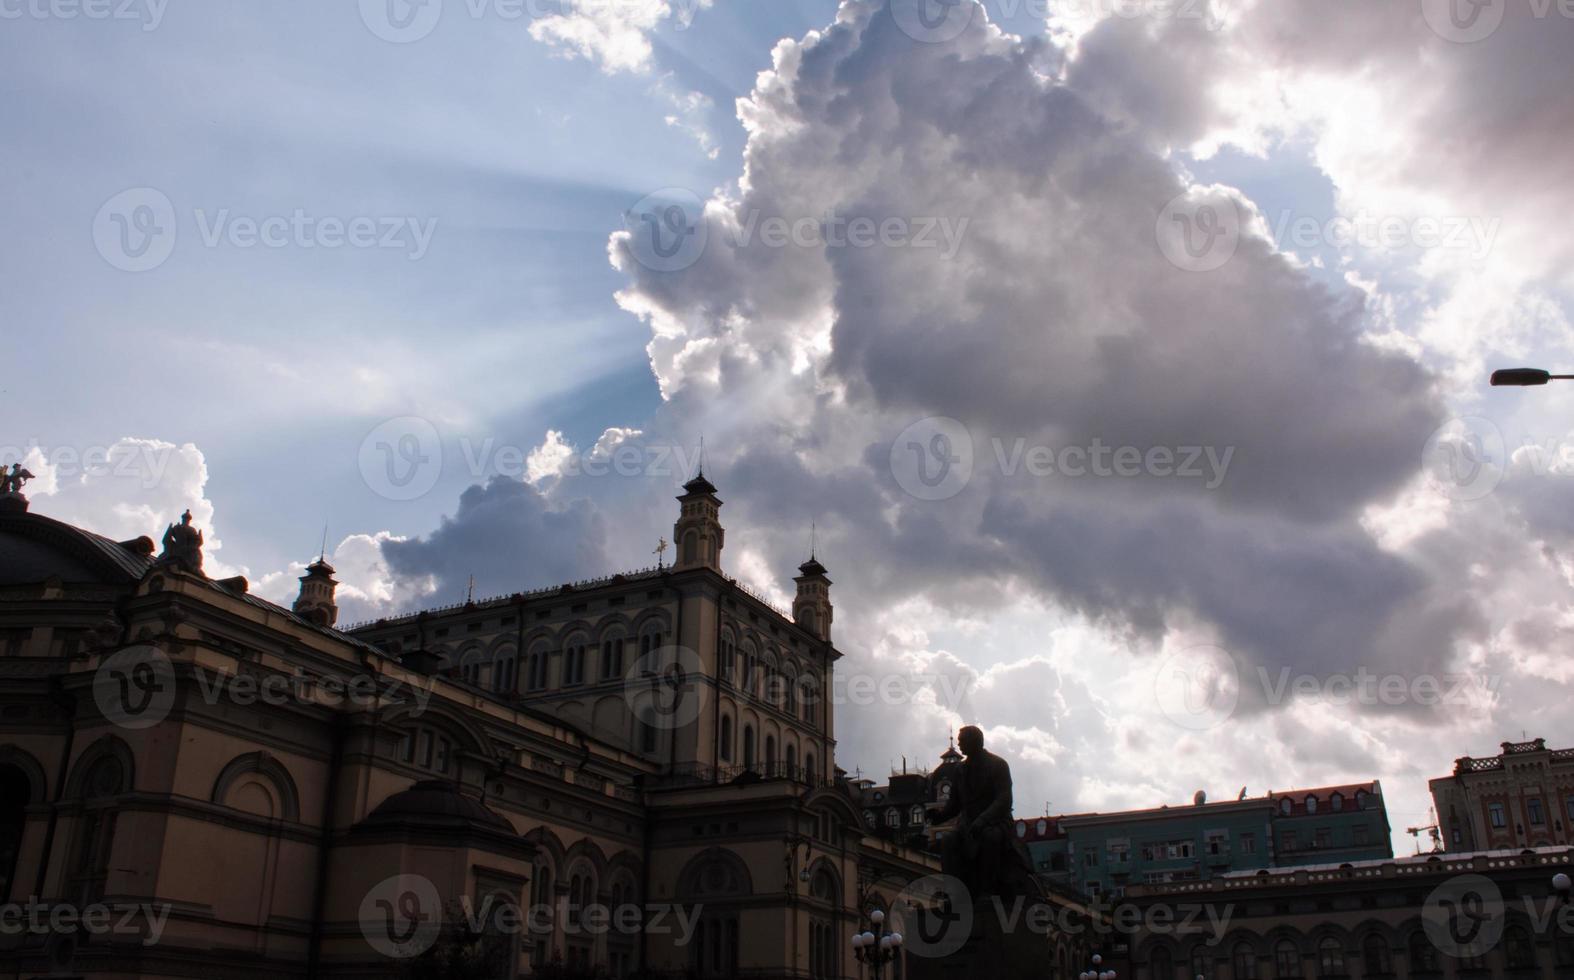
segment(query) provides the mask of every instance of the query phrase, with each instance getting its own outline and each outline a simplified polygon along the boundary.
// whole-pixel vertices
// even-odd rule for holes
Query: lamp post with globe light
[[[1092,957],[1092,968],[1082,972],[1079,976],[1079,980],[1117,980],[1117,974],[1115,970],[1102,968],[1102,957],[1096,953]]]
[[[892,962],[900,955],[904,937],[898,932],[885,932],[885,913],[877,908],[869,912],[868,919],[874,930],[856,934],[850,939],[855,957],[860,963],[870,964],[873,980],[880,980],[885,964]]]
[[[1574,888],[1574,884],[1567,873],[1560,872],[1554,875],[1551,882],[1553,890],[1558,897],[1559,902],[1566,905],[1571,901],[1571,888]]]

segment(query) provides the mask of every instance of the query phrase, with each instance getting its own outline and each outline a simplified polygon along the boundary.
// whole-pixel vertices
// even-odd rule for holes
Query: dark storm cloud
[[[457,512],[424,538],[384,542],[381,550],[392,573],[400,579],[434,579],[437,601],[452,601],[462,598],[470,576],[474,575],[478,595],[496,595],[549,586],[608,573],[605,521],[590,502],[581,500],[560,504],[549,501],[536,487],[499,475],[485,485],[473,485],[461,495]]]

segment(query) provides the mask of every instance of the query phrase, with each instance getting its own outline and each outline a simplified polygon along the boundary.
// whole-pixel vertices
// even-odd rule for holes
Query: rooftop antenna
[[[319,561],[325,562],[326,548],[326,543],[328,535],[328,526],[325,524],[322,537],[322,542],[320,552]]]
[[[468,583],[466,604],[468,605],[473,603],[474,590],[475,579],[473,574],[470,574]]]

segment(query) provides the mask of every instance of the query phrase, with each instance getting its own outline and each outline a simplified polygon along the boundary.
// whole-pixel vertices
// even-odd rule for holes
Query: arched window
[[[1533,944],[1524,929],[1518,926],[1514,926],[1505,931],[1503,942],[1505,951],[1506,965],[1511,969],[1530,969],[1536,965],[1536,958]]]
[[[511,646],[500,649],[494,656],[492,678],[494,690],[501,693],[510,694],[516,692],[517,678],[517,665],[518,659],[516,650]]]
[[[765,739],[764,748],[764,766],[766,774],[774,774],[777,761],[777,744],[774,736],[767,735]]]
[[[76,899],[82,903],[95,903],[103,897],[115,832],[117,809],[114,805],[115,799],[130,789],[127,765],[116,754],[103,754],[89,765],[79,785],[84,806],[77,830],[74,859],[72,863],[72,890]]]
[[[691,530],[685,533],[682,544],[682,561],[686,564],[692,564],[698,560],[698,532]]]
[[[583,633],[575,633],[565,644],[563,657],[562,687],[578,686],[584,682],[585,660],[587,640]]]
[[[535,692],[544,691],[548,688],[549,652],[545,646],[538,646],[530,652],[527,662],[527,673],[526,686],[528,691]]]
[[[814,754],[812,752],[805,755],[805,781],[811,785],[815,785],[818,781]]]
[[[798,767],[798,759],[797,746],[792,744],[788,744],[785,751],[785,759],[786,775],[790,778],[795,779],[799,778]]]
[[[724,716],[721,718],[719,756],[722,762],[731,762],[733,758],[733,722],[730,716]]]
[[[1280,978],[1297,978],[1302,976],[1302,962],[1300,950],[1292,941],[1286,939],[1278,942],[1275,948],[1276,975]]]
[[[732,632],[728,630],[723,632],[719,654],[719,673],[722,681],[729,684],[733,683],[736,653],[736,645]]]
[[[449,774],[453,761],[453,743],[445,733],[424,725],[410,728],[403,734],[397,750],[399,760],[409,765],[442,775]]]
[[[1417,930],[1410,937],[1408,944],[1408,960],[1411,974],[1440,972],[1438,951],[1423,930]]]
[[[1244,941],[1236,944],[1232,952],[1232,967],[1235,980],[1257,980],[1257,958],[1255,950],[1250,943]]]
[[[1378,975],[1386,975],[1392,973],[1392,963],[1389,945],[1380,935],[1373,934],[1366,937],[1363,943],[1363,959],[1364,973],[1369,976]]]
[[[755,733],[752,726],[745,725],[743,732],[743,766],[748,769],[754,769],[756,764],[756,756]]]
[[[922,827],[925,823],[925,814],[923,806],[919,805],[915,805],[911,807],[909,814],[909,824],[916,827]]]
[[[625,640],[621,633],[603,637],[601,648],[601,669],[598,680],[604,682],[621,678],[624,672],[624,646]]]
[[[23,833],[27,818],[26,810],[29,804],[39,802],[38,793],[27,771],[21,765],[3,764],[0,768],[0,901],[10,895],[10,886],[16,870]]]
[[[816,700],[817,684],[813,674],[806,673],[800,681],[799,705],[800,709],[799,714],[803,721],[812,723],[814,719],[814,709]]]
[[[659,673],[664,665],[661,661],[665,640],[665,636],[661,623],[652,621],[642,627],[640,639],[640,658],[641,672],[647,676]]]
[[[1202,976],[1207,976],[1211,973],[1209,951],[1205,945],[1197,945],[1191,949],[1189,964],[1189,973],[1191,977]]]
[[[798,678],[795,670],[789,665],[783,676],[782,687],[782,692],[784,699],[783,710],[790,716],[796,716],[798,712]]]
[[[1313,795],[1308,795],[1305,799],[1305,807],[1308,814],[1316,813],[1318,804],[1317,798]]]
[[[463,650],[459,656],[460,676],[465,683],[475,685],[479,684],[482,662],[482,654],[479,646],[470,646]]]
[[[1343,948],[1339,941],[1332,937],[1326,937],[1318,943],[1319,976],[1324,977],[1343,977],[1347,975]]]
[[[1160,946],[1153,949],[1150,958],[1150,971],[1154,980],[1174,980],[1174,971],[1172,957],[1170,951],[1165,947]]]
[[[900,816],[899,811],[893,807],[886,810],[885,821],[887,828],[896,828],[900,827]]]
[[[744,651],[743,689],[751,695],[757,695],[758,691],[757,687],[759,662],[757,649],[753,640],[744,640]]]
[[[1342,811],[1344,800],[1343,795],[1335,791],[1330,798],[1330,806],[1333,811]]]

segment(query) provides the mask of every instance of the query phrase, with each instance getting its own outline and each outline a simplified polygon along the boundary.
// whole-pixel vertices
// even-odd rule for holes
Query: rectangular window
[[[1353,829],[1353,840],[1356,845],[1363,846],[1369,844],[1369,827],[1366,825],[1356,825]]]
[[[1541,798],[1532,798],[1527,801],[1527,813],[1530,824],[1537,826],[1545,825],[1545,816]]]
[[[1502,803],[1494,803],[1489,804],[1489,818],[1491,826],[1496,829],[1503,829],[1506,825],[1506,820],[1505,809]]]
[[[1205,840],[1207,853],[1211,855],[1219,855],[1227,853],[1229,846],[1229,840],[1227,831],[1207,831]]]
[[[1256,838],[1254,833],[1243,833],[1240,838],[1240,842],[1242,853],[1247,854],[1256,854]]]
[[[1317,828],[1314,833],[1314,847],[1325,849],[1332,846],[1332,838],[1331,829],[1327,828]]]
[[[1098,863],[1097,859],[1098,855],[1097,849],[1093,847],[1089,847],[1084,850],[1084,865],[1087,867],[1096,867]]]
[[[1574,796],[1570,796],[1566,802],[1566,809],[1569,821],[1574,824]]]
[[[1282,838],[1282,850],[1288,853],[1296,851],[1298,843],[1295,831],[1286,831]]]

